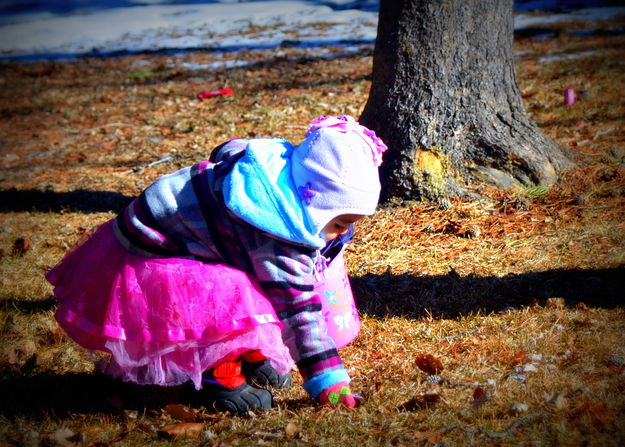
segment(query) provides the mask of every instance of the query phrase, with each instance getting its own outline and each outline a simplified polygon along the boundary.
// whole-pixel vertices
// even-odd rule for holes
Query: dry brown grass
[[[580,166],[564,176],[560,184],[538,197],[522,192],[481,191],[490,198],[471,203],[453,200],[449,209],[426,203],[388,204],[361,225],[347,260],[363,321],[361,335],[341,352],[364,404],[352,412],[315,407],[300,387],[276,393],[276,409],[244,419],[211,413],[194,401],[186,389],[135,388],[92,374],[94,357],[70,342],[53,322],[54,299],[42,275],[89,229],[113,216],[125,203],[158,176],[207,157],[211,147],[233,136],[283,136],[297,144],[309,119],[318,115],[348,113],[358,116],[366,100],[372,59],[368,53],[326,61],[307,58],[295,49],[286,50],[287,57],[274,57],[271,52],[249,52],[235,57],[256,62],[246,67],[227,70],[189,69],[182,63],[209,64],[219,56],[200,52],[177,57],[157,55],[58,62],[0,65],[0,210],[3,224],[0,229],[0,445],[427,445],[623,445],[625,441],[625,358],[623,297],[625,254],[625,129],[622,123],[625,112],[625,37],[616,35],[579,37],[565,33],[554,39],[518,39],[514,46],[523,53],[518,63],[519,82],[530,114],[553,139],[574,150]],[[418,364],[420,354],[429,354],[443,362],[437,384]],[[545,54],[578,52],[596,48],[595,53],[576,59],[539,63]],[[228,86],[236,94],[199,102],[195,97],[198,92]],[[191,439],[171,439],[159,430],[177,423],[202,424],[182,426]],[[562,89],[572,85],[583,97],[572,107],[562,106]],[[169,155],[174,160],[147,166]]]

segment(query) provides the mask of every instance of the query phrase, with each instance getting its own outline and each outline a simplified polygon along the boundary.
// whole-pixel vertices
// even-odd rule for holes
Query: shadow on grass
[[[367,274],[361,277],[350,278],[359,312],[380,317],[397,316],[416,318],[425,316],[427,312],[436,317],[453,318],[479,311],[483,313],[497,312],[533,304],[544,304],[548,298],[563,298],[568,305],[583,303],[591,307],[613,308],[625,304],[625,265],[618,268],[590,270],[556,270],[509,275],[502,277],[461,276],[454,271],[444,275],[419,277],[407,274],[397,275],[388,274],[380,275]]]
[[[13,188],[5,190],[0,190],[0,212],[81,212],[85,213],[108,212],[119,212],[135,198],[117,192],[79,190],[68,192],[61,192],[32,190],[18,190]]]
[[[503,311],[536,303],[541,305],[550,297],[564,298],[569,306],[583,303],[590,307],[614,308],[625,304],[625,266],[611,269],[583,270],[558,270],[494,277],[461,276],[454,272],[442,276],[419,277],[413,275],[369,274],[351,279],[360,312],[380,317],[397,316],[416,318],[425,316],[427,312],[436,317],[452,318],[479,311],[485,313]],[[59,374],[44,372],[37,375],[8,371],[0,371],[0,413],[9,419],[24,416],[37,418],[52,414],[58,416],[85,413],[101,413],[118,414],[125,410],[151,411],[161,409],[169,403],[175,403],[193,406],[207,406],[206,400],[190,386],[169,387],[139,386],[118,381],[100,374]],[[24,311],[37,311],[29,306],[16,303],[16,307]],[[305,402],[287,402],[281,403],[291,409]]]
[[[158,411],[170,404],[182,404],[193,407],[211,408],[211,401],[204,393],[196,391],[191,384],[170,387],[150,386],[142,386],[120,381],[99,373],[77,373],[61,374],[45,373],[28,376],[19,376],[15,373],[8,377],[0,380],[0,414],[9,419],[26,416],[32,418],[44,418],[52,413],[57,417],[70,417],[74,414],[121,414],[125,411],[137,411],[141,414],[152,411]],[[311,405],[311,400],[307,399],[282,399],[279,406],[293,410]]]
[[[200,405],[199,399],[191,386],[162,387],[154,386],[140,386],[119,381],[102,374],[76,373],[63,374],[43,373],[38,375],[22,376],[16,373],[0,381],[0,393],[3,397],[0,401],[0,413],[9,418],[22,416],[43,417],[51,412],[59,417],[66,417],[72,414],[85,414],[98,413],[119,414],[126,410],[136,410],[140,412],[160,409],[170,403],[184,403],[190,405]]]
[[[0,309],[10,310],[14,310],[20,313],[28,314],[32,314],[54,310],[57,304],[57,299],[54,297],[46,297],[48,298],[37,300],[12,298],[0,300]]]

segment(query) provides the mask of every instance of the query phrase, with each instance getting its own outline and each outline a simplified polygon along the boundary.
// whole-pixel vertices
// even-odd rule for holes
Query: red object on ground
[[[233,90],[229,88],[226,88],[222,89],[203,92],[198,94],[198,98],[200,99],[204,99],[223,95],[231,95],[233,94]]]

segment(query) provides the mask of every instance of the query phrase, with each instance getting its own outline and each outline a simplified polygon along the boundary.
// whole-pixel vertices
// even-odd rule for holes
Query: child
[[[290,370],[295,362],[309,394],[322,405],[355,407],[356,402],[349,388],[349,378],[332,339],[326,333],[319,297],[313,291],[313,275],[321,247],[349,233],[354,222],[376,210],[380,189],[378,167],[386,147],[374,133],[347,116],[314,119],[301,145],[295,147],[283,139],[232,140],[217,147],[208,160],[158,179],[113,220],[108,221],[66,255],[47,275],[59,302],[55,318],[71,338],[88,349],[102,350],[113,354],[105,370],[109,375],[140,384],[177,385],[190,380],[218,410],[244,413],[251,409],[272,407],[272,394],[261,385],[278,387],[290,384]]]

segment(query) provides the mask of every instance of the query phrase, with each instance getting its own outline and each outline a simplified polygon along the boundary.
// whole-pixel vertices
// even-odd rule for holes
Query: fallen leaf
[[[285,428],[285,432],[289,437],[293,437],[297,436],[300,432],[301,431],[299,427],[295,424],[293,422],[289,422],[286,426]]]
[[[473,395],[473,400],[471,403],[472,406],[477,407],[486,403],[489,399],[488,393],[482,388],[478,387],[474,390]]]
[[[442,438],[442,434],[435,431],[429,431],[425,432],[417,431],[414,432],[415,438],[415,442],[418,443],[426,441],[432,444],[437,444],[441,442]]]
[[[45,344],[58,344],[64,341],[65,337],[65,332],[59,327],[54,327],[56,328],[51,328],[44,333],[42,338]]]
[[[26,252],[32,249],[32,245],[30,241],[27,237],[20,237],[14,241],[12,248],[12,254],[16,256],[24,256]]]
[[[34,355],[36,357],[37,347],[34,341],[30,340],[23,340],[23,341],[14,346],[9,348],[7,354],[9,363],[13,365],[22,366],[28,362]]]
[[[508,357],[500,357],[500,360],[504,363],[506,363],[510,365],[510,366],[514,366],[522,364],[527,362],[527,353],[523,351],[520,351]]]
[[[157,430],[153,425],[142,422],[141,422],[136,426],[137,430],[149,435],[153,435]]]
[[[614,414],[614,410],[609,409],[603,402],[586,400],[580,403],[573,410],[568,413],[568,417],[572,419],[578,419],[578,418],[594,427],[602,427],[608,424],[612,419]]]
[[[444,368],[442,362],[435,357],[430,354],[418,354],[415,360],[417,367],[431,376],[437,375],[442,372]]]
[[[430,444],[439,445],[443,439],[443,438],[442,434],[438,433],[434,433],[434,434],[428,437],[427,440]]]
[[[397,408],[398,411],[415,411],[426,408],[435,404],[439,402],[442,399],[438,393],[424,393],[406,402],[398,407]]]
[[[483,398],[486,394],[485,390],[483,388],[479,387],[478,387],[474,390],[473,395],[473,399],[475,400]]]
[[[163,410],[173,418],[183,422],[197,422],[197,416],[192,410],[185,406],[180,404],[168,404]]]
[[[201,434],[205,427],[205,423],[189,422],[184,422],[176,424],[163,427],[156,432],[162,437],[173,439],[173,438],[180,439],[192,439],[196,438]]]

